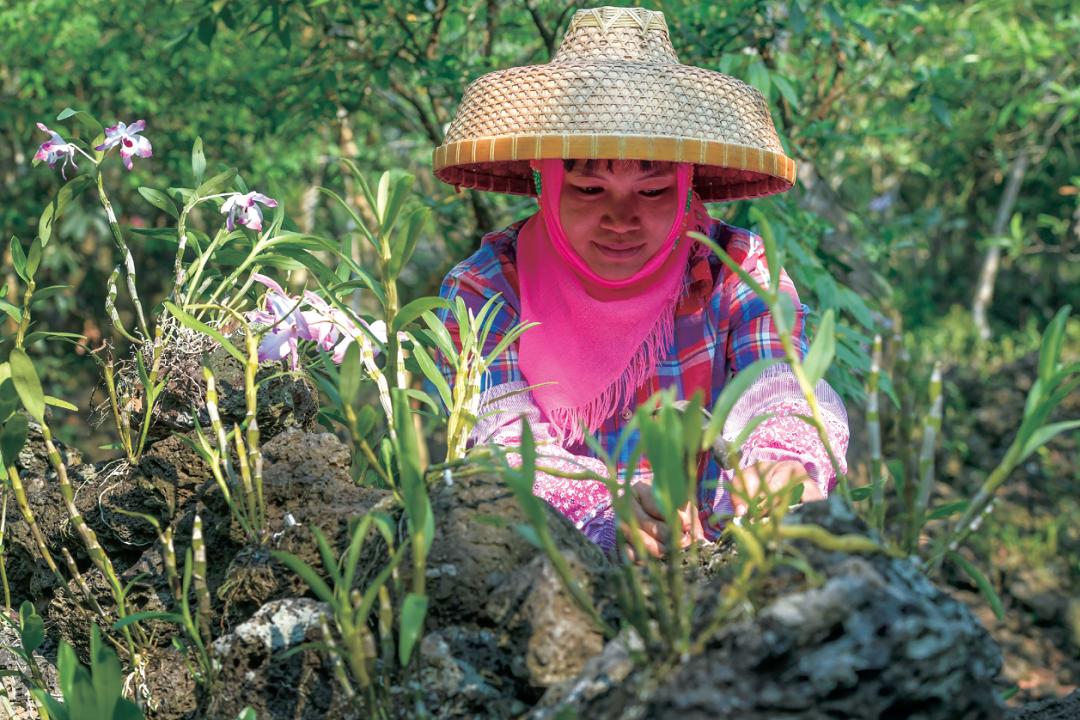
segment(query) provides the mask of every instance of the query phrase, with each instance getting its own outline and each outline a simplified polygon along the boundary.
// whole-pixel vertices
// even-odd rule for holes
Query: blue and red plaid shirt
[[[729,377],[758,359],[785,356],[766,304],[711,252],[691,253],[684,281],[684,292],[676,311],[673,343],[658,363],[655,373],[636,393],[635,407],[627,407],[604,422],[594,436],[608,453],[614,453],[620,436],[637,405],[646,402],[657,390],[674,388],[678,399],[689,399],[700,389],[712,406]],[[502,298],[484,352],[490,351],[520,320],[516,247],[518,232],[526,220],[521,220],[505,229],[485,235],[478,251],[452,269],[440,287],[440,296],[449,299],[460,297],[475,313],[496,293]],[[752,233],[714,219],[708,235],[762,285],[769,283],[763,243]],[[504,384],[527,381],[521,372],[515,343],[491,364],[481,386],[481,392]],[[796,290],[785,272],[780,273],[780,288],[790,296],[796,311],[792,330],[801,356],[808,350],[803,318],[809,309],[800,303]],[[698,499],[703,507],[712,507],[721,467],[711,459],[702,474]],[[621,470],[628,464],[637,444],[636,435],[632,435],[615,458]],[[460,343],[452,314],[442,310],[441,317],[456,342]],[[455,381],[453,370],[440,355],[436,361],[450,385]],[[565,448],[574,454],[596,457],[586,444]]]

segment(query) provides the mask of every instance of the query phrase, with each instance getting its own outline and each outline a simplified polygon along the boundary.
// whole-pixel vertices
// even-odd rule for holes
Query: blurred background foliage
[[[934,2],[847,0],[655,0],[644,5],[664,12],[681,62],[724,71],[755,85],[768,97],[784,145],[799,164],[799,185],[781,197],[714,207],[714,215],[777,237],[804,302],[815,310],[811,323],[832,307],[841,319],[837,364],[828,377],[848,399],[859,453],[859,409],[869,338],[881,332],[892,355],[905,357],[894,385],[918,399],[935,358],[946,364],[946,480],[970,483],[1007,445],[1023,407],[992,393],[996,383],[1022,398],[1024,366],[1049,318],[1064,304],[1080,305],[1080,75],[1080,15],[1069,0]],[[55,172],[28,162],[45,136],[35,128],[68,106],[88,110],[103,121],[146,119],[155,154],[128,173],[113,162],[109,186],[123,226],[165,225],[168,220],[135,189],[185,184],[192,142],[202,136],[211,172],[238,166],[248,184],[281,200],[299,229],[340,238],[352,222],[316,187],[342,188],[365,216],[371,213],[340,171],[339,158],[351,158],[372,174],[394,167],[411,171],[436,220],[403,279],[407,299],[434,292],[446,271],[475,248],[482,236],[534,211],[531,199],[456,191],[431,177],[430,161],[467,82],[497,68],[549,61],[579,2],[474,0],[262,0],[139,2],[132,0],[41,0],[0,4],[0,220],[4,283],[15,284],[6,238],[33,239],[42,208],[57,186]],[[65,214],[38,284],[69,286],[38,311],[44,326],[87,336],[75,349],[58,344],[35,348],[52,393],[84,408],[61,432],[94,455],[87,409],[103,400],[89,352],[103,343],[105,282],[118,260],[101,208],[86,197]],[[1066,590],[1080,575],[1077,528],[1073,489],[1078,479],[1075,435],[1048,449],[1027,475],[1044,507],[987,524],[995,538],[1023,527],[1019,565],[1038,548],[1062,559]],[[172,247],[144,237],[134,244],[143,299],[159,300],[171,276]],[[1067,333],[1066,358],[1080,355],[1080,330],[1074,320]],[[1076,613],[1075,643],[1080,644],[1080,603]],[[1001,442],[973,439],[993,430]]]

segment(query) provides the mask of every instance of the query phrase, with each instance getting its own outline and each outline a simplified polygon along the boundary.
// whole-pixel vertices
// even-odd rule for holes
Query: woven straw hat
[[[556,55],[549,64],[517,67],[486,74],[467,86],[460,107],[447,132],[445,143],[434,151],[434,175],[454,186],[522,195],[535,195],[529,159],[626,159],[695,163],[695,189],[705,201],[715,202],[764,196],[788,190],[796,178],[796,163],[784,154],[762,94],[751,86],[726,74],[681,64],[673,50],[663,13],[641,9],[604,7],[576,12]]]

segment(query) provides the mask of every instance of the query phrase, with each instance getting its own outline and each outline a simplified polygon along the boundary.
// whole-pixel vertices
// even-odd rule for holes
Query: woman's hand
[[[741,517],[748,512],[748,501],[764,494],[765,486],[773,495],[786,487],[790,488],[796,483],[801,482],[803,486],[802,502],[807,502],[825,499],[817,483],[810,479],[806,470],[802,463],[795,461],[781,461],[773,463],[760,462],[743,470],[741,480],[738,475],[732,478],[731,494],[735,517]],[[776,502],[787,502],[787,496],[777,496]],[[767,513],[773,508],[765,507],[762,512]]]
[[[652,475],[635,479],[631,485],[632,508],[640,531],[639,536],[647,552],[656,557],[661,557],[666,549],[666,544],[670,538],[665,520],[652,495]],[[681,524],[679,539],[681,548],[687,547],[694,541],[704,539],[704,534],[698,513],[693,505],[689,503],[678,511]],[[623,523],[621,529],[631,543],[628,549],[631,559],[636,560],[630,526]]]

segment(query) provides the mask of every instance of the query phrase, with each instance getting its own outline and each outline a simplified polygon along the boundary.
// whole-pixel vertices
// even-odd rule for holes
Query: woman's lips
[[[635,256],[644,248],[645,244],[636,244],[623,247],[607,245],[593,241],[593,244],[600,254],[609,259],[620,260],[631,258]]]

